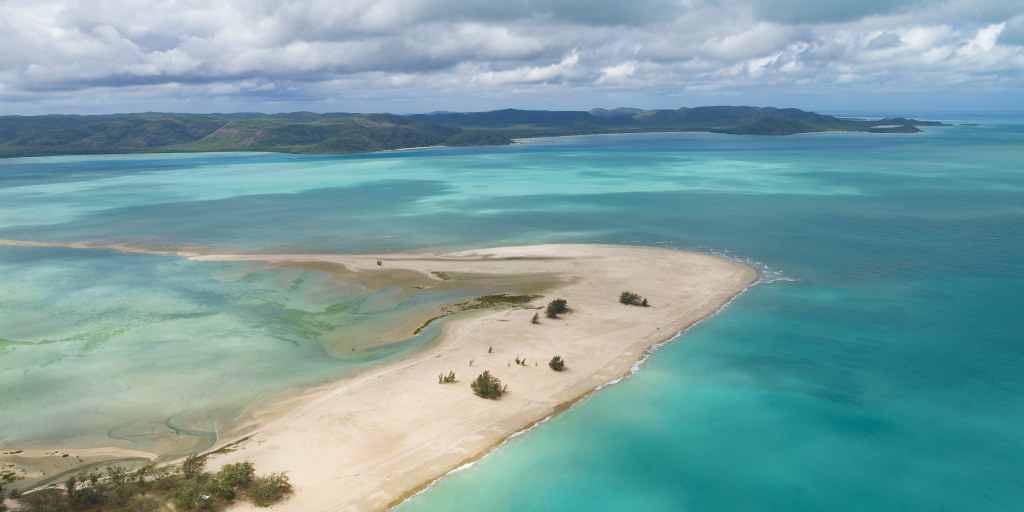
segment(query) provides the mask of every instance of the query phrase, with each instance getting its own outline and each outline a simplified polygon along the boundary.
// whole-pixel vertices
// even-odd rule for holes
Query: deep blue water
[[[772,510],[1020,510],[1024,503],[1024,330],[1020,304],[1024,272],[1024,118],[960,116],[950,120],[981,125],[932,128],[915,135],[832,134],[774,137],[674,134],[616,135],[537,140],[509,147],[425,150],[349,157],[241,154],[68,157],[0,161],[0,238],[52,241],[125,241],[158,247],[212,243],[226,250],[375,251],[458,248],[546,242],[591,242],[651,245],[708,251],[756,263],[766,278],[722,313],[655,353],[636,375],[602,391],[398,508],[403,512],[447,510]],[[300,311],[316,314],[334,302],[309,303],[307,293],[271,276],[253,280],[241,269],[212,284],[203,272],[151,274],[147,286],[176,289],[179,309],[219,311],[258,291],[261,307],[298,303]],[[10,285],[0,304],[9,311],[61,286],[53,263],[26,257],[22,248],[0,250]],[[212,342],[229,340],[240,331],[257,339],[272,331],[239,312],[207,333]],[[37,357],[23,345],[0,345],[0,385],[17,386],[12,357]],[[333,364],[331,354],[299,341],[292,356],[313,366]],[[0,339],[28,341],[47,337],[22,326],[17,332],[0,322]],[[128,346],[146,337],[130,328],[104,346]],[[107,271],[119,293],[147,293]],[[72,285],[83,296],[104,297],[95,286]],[[310,328],[315,338],[343,323]],[[95,269],[108,263],[90,263],[84,255],[74,264]],[[272,327],[294,335],[288,320]],[[145,267],[143,255],[121,255]],[[63,344],[80,343],[62,331]]]

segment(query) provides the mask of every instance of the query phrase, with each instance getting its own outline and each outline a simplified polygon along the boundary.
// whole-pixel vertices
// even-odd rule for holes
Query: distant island
[[[411,115],[296,112],[270,115],[258,113],[206,114],[156,113],[84,115],[0,116],[0,158],[76,154],[233,151],[257,151],[318,154],[349,154],[432,146],[473,146],[510,144],[521,138],[618,133],[667,132],[709,132],[742,135],[785,135],[820,132],[916,133],[920,126],[949,126],[939,122],[902,118],[889,118],[874,120],[839,118],[791,108],[735,106],[708,106],[670,110],[645,110],[632,108],[596,109],[588,111],[551,111],[510,109],[467,113],[441,112]]]

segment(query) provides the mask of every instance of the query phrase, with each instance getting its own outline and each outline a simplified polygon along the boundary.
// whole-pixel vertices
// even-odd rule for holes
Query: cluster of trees
[[[623,291],[620,295],[619,302],[626,305],[632,305],[637,306],[648,307],[649,305],[647,299],[635,293],[627,291]]]
[[[450,371],[447,375],[443,374],[439,374],[438,378],[438,382],[443,384],[444,383],[452,383],[456,382],[456,378],[454,372]]]
[[[133,471],[117,466],[109,467],[104,474],[93,472],[86,475],[73,476],[64,482],[63,488],[54,487],[20,495],[18,499],[22,510],[29,512],[105,511],[110,510],[137,512],[160,512],[169,510],[168,505],[173,505],[174,511],[218,511],[239,500],[246,500],[260,507],[272,506],[293,492],[287,474],[277,473],[265,476],[257,476],[252,462],[228,464],[215,473],[205,471],[205,457],[194,455],[187,458],[182,464],[159,467],[147,465]]]

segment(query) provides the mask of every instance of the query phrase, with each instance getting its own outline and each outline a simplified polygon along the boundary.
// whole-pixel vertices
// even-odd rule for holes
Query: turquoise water
[[[403,343],[367,348],[364,340],[405,315],[427,313],[434,302],[464,297],[427,292],[408,297],[394,286],[368,292],[355,286],[340,287],[328,273],[291,268],[266,269],[257,264],[191,262],[175,256],[123,254],[110,250],[79,250],[63,248],[0,247],[0,275],[5,276],[0,296],[0,430],[4,447],[88,447],[114,445],[173,454],[189,453],[210,446],[222,432],[244,418],[243,413],[259,399],[288,388],[321,383],[415,348],[436,338],[436,326]]]
[[[775,138],[693,134],[615,135],[537,140],[509,147],[438,149],[346,157],[244,154],[59,157],[0,161],[0,238],[54,241],[128,242],[156,247],[211,243],[223,250],[375,252],[557,242],[627,243],[702,250],[756,263],[766,278],[720,314],[653,355],[635,376],[602,391],[398,508],[403,512],[445,510],[1016,510],[1024,500],[1024,323],[1019,308],[1024,266],[1024,118],[961,116],[940,119],[981,124],[928,129],[917,135],[827,134]],[[126,422],[122,413],[110,420],[69,403],[120,392],[102,404],[136,401],[141,408],[156,394],[174,392],[142,413],[153,425],[188,410],[190,425],[229,416],[216,411],[244,408],[257,394],[343,374],[366,363],[346,355],[342,338],[356,320],[333,313],[365,295],[357,290],[335,290],[324,273],[183,261],[172,257],[92,251],[8,247],[0,251],[5,286],[0,294],[0,338],[8,340],[0,349],[0,445],[30,440],[39,409],[52,421],[79,415],[89,420],[44,438],[95,438]],[[139,382],[156,359],[169,368]],[[256,375],[237,368],[258,368],[265,350],[268,367]],[[370,325],[391,319],[358,316]],[[203,381],[182,388],[182,378]]]

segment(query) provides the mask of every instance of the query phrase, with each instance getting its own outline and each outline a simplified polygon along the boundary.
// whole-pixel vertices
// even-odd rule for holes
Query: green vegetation
[[[471,388],[474,394],[480,397],[488,399],[499,399],[506,391],[506,387],[502,385],[500,380],[496,377],[492,375],[486,370],[471,383]]]
[[[548,318],[557,318],[558,315],[567,311],[568,311],[567,302],[563,299],[555,299],[548,304],[545,310],[545,313]]]
[[[540,323],[539,318],[539,313],[534,313],[534,314],[531,319],[531,323],[534,324],[538,324]]]
[[[286,474],[282,472],[262,477],[256,477],[248,488],[247,493],[250,500],[256,505],[262,507],[267,507],[281,500],[287,496],[292,492],[292,487]]]
[[[548,364],[551,369],[555,371],[559,371],[559,372],[564,370],[565,366],[564,360],[559,355],[555,355],[549,362]]]
[[[192,455],[179,465],[158,467],[147,465],[133,471],[117,466],[109,467],[103,475],[95,472],[70,477],[61,487],[51,487],[21,495],[18,500],[24,510],[31,512],[99,511],[168,512],[172,510],[178,512],[207,510],[214,511],[222,510],[238,500],[247,500],[260,507],[269,506],[282,500],[292,492],[292,487],[285,473],[277,473],[266,476],[256,476],[253,463],[247,462],[228,464],[215,474],[205,471],[205,456]]]
[[[509,109],[488,112],[428,114],[408,116],[410,119],[469,130],[486,131],[510,138],[539,137],[547,136],[668,131],[692,131],[758,135],[783,135],[799,133],[827,131],[868,131],[872,126],[887,125],[907,125],[918,126],[943,124],[902,118],[871,121],[839,118],[791,108],[783,109],[767,107],[733,106],[709,106],[671,110],[647,110],[627,108],[595,109],[588,112],[578,111],[533,111]]]
[[[448,306],[442,309],[441,314],[435,316],[428,319],[419,327],[413,331],[414,335],[418,334],[425,328],[437,319],[453,314],[464,311],[477,309],[498,308],[512,308],[521,307],[536,299],[541,297],[541,295],[521,295],[493,294],[479,297],[460,303]]]
[[[421,122],[390,114],[316,114],[307,112],[272,116],[257,114],[226,115],[134,114],[111,116],[0,116],[0,157],[76,154],[221,151],[264,151],[298,153],[335,154],[361,153],[415,147],[508,144],[512,141],[495,133],[466,133],[460,128]]]
[[[438,382],[443,384],[446,383],[452,383],[456,382],[456,378],[454,372],[450,371],[447,375],[443,374],[439,374],[438,378]]]
[[[294,112],[285,114],[207,114],[152,113],[84,116],[70,115],[23,116],[0,116],[0,157],[84,154],[220,151],[261,151],[327,154],[346,154],[428,146],[469,146],[510,144],[515,138],[548,136],[669,131],[698,131],[734,134],[777,135],[825,131],[869,131],[881,133],[912,133],[919,127],[943,124],[904,118],[890,118],[872,121],[840,118],[800,110],[741,106],[713,106],[666,110],[619,109],[582,111],[533,111],[509,109],[488,112],[409,115]]]
[[[3,512],[7,510],[4,500],[6,496],[4,486],[13,482],[18,479],[15,472],[8,470],[0,470],[0,512]],[[8,452],[11,453],[21,453],[20,452]]]
[[[620,295],[619,302],[623,304],[628,305],[647,307],[649,306],[647,299],[635,293],[627,291],[623,291]]]

